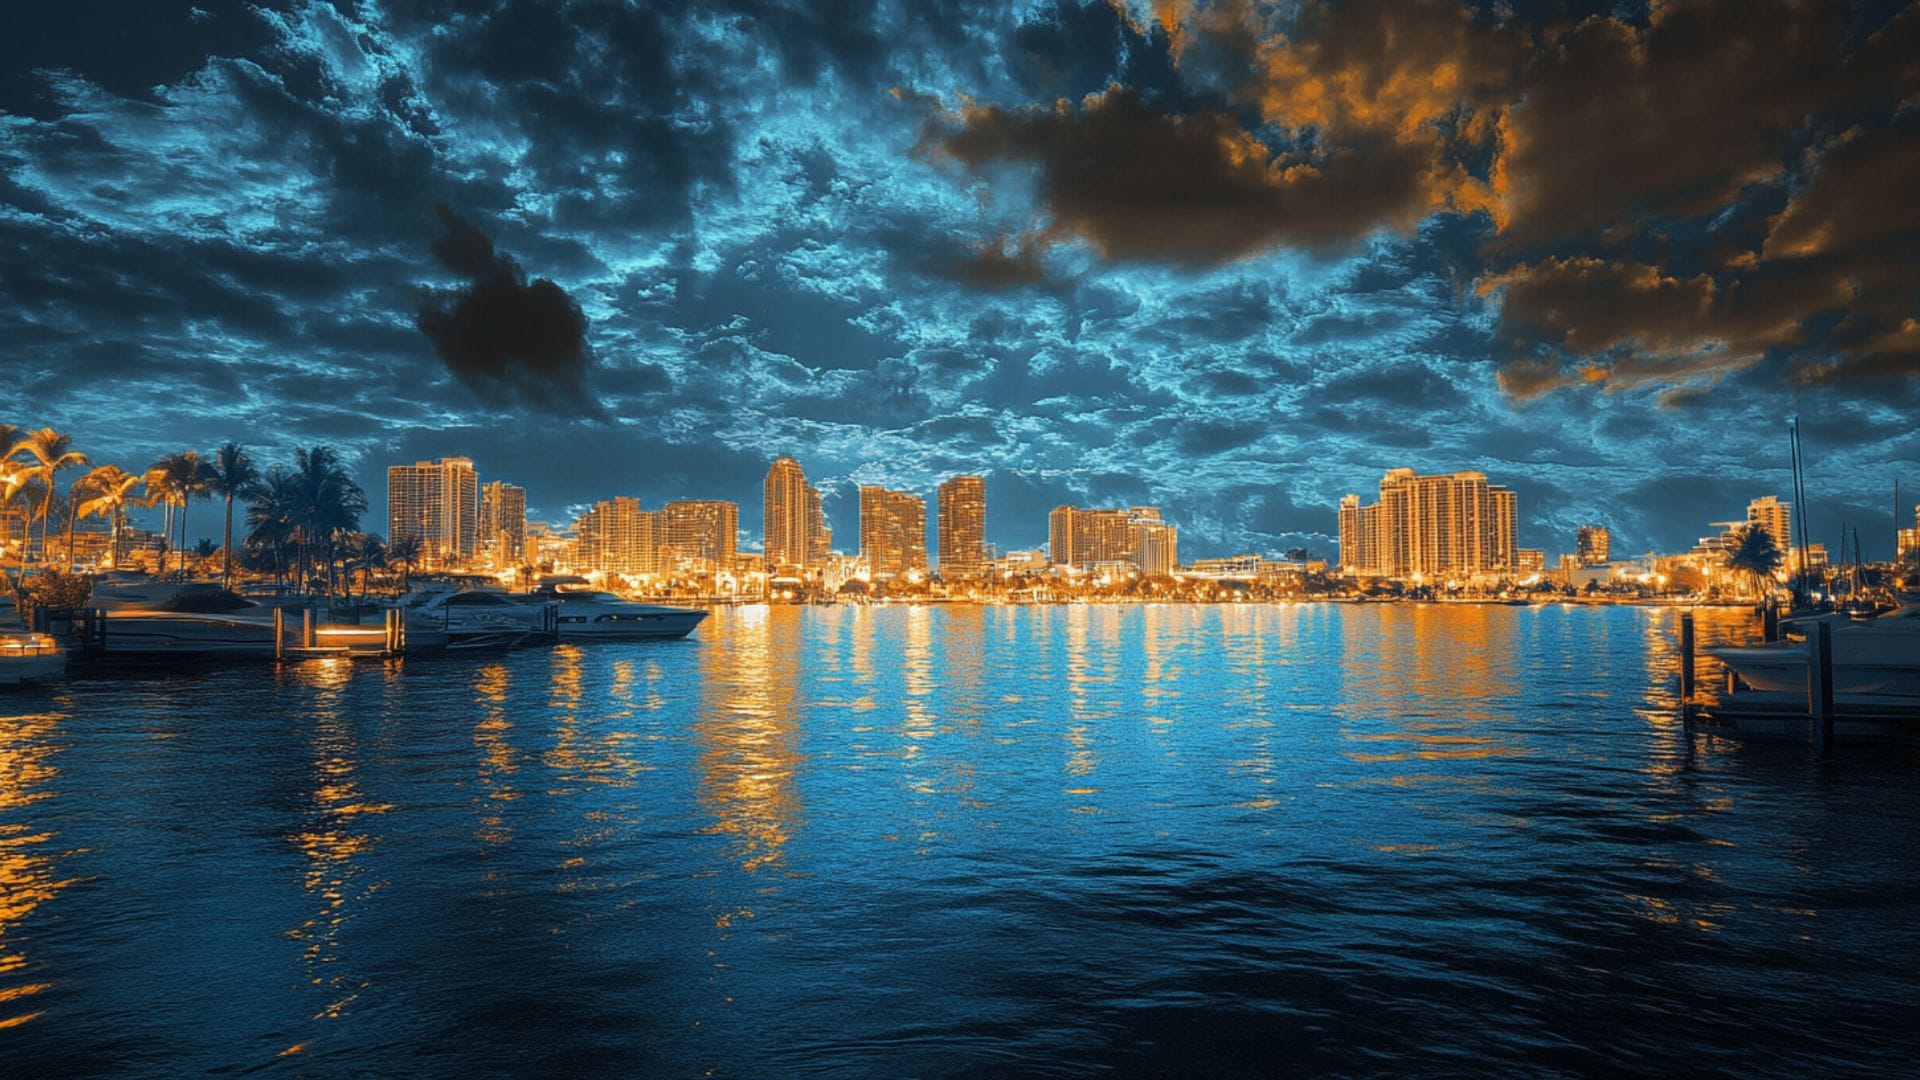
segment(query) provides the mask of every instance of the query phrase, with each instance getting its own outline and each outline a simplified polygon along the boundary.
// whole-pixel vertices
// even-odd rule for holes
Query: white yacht
[[[1868,621],[1836,621],[1831,633],[1835,693],[1920,697],[1920,604],[1909,604]],[[1786,641],[1748,646],[1711,646],[1702,650],[1730,668],[1755,690],[1805,692],[1807,686],[1809,647],[1805,641]]]
[[[467,651],[509,648],[527,639],[538,627],[541,614],[502,592],[488,589],[422,589],[405,598],[402,607],[406,621],[406,637],[408,649]]]
[[[561,579],[547,581],[540,590],[521,599],[533,603],[558,602],[557,628],[559,639],[567,641],[618,641],[684,638],[709,616],[704,610],[660,605],[628,600],[608,591],[594,589],[582,581]]]

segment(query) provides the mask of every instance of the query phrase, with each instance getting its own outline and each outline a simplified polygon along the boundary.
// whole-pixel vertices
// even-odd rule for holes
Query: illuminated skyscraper
[[[1135,517],[1129,525],[1130,545],[1129,558],[1146,576],[1169,576],[1177,565],[1177,528],[1159,519],[1156,511],[1153,517]]]
[[[738,506],[730,501],[708,500],[681,500],[667,503],[660,513],[663,530],[661,541],[666,549],[664,557],[678,564],[691,564],[703,569],[731,568],[735,558],[737,543]]]
[[[577,519],[577,561],[583,569],[619,574],[649,574],[666,569],[660,565],[661,512],[640,509],[637,499],[621,497],[597,503]]]
[[[471,459],[451,456],[436,462],[421,461],[411,466],[392,466],[388,468],[389,540],[419,537],[424,567],[435,568],[463,565],[474,557],[478,534],[478,479]]]
[[[860,489],[861,554],[866,560],[872,576],[878,580],[917,570],[924,571],[927,566],[925,543],[926,521],[924,500],[910,494],[864,484]]]
[[[1339,514],[1341,562],[1355,572],[1393,576],[1468,574],[1511,568],[1516,561],[1517,527],[1517,497],[1508,489],[1488,484],[1485,475],[1477,471],[1422,477],[1407,468],[1392,469],[1382,478],[1378,503],[1362,506],[1357,495],[1343,498]]]
[[[482,485],[479,504],[476,549],[497,568],[518,566],[525,552],[526,524],[525,489],[519,486],[496,481]]]
[[[943,577],[955,578],[978,576],[986,570],[987,564],[984,536],[985,495],[983,477],[963,475],[950,478],[939,486],[937,529],[939,567]]]
[[[1601,566],[1610,562],[1610,532],[1606,527],[1595,525],[1579,527],[1576,532],[1575,556],[1578,563],[1583,566]]]
[[[781,456],[774,461],[765,480],[764,495],[764,556],[769,571],[782,567],[803,567],[810,562],[809,528],[817,505],[817,492],[812,494],[799,463],[790,456]]]
[[[1750,524],[1758,526],[1770,534],[1783,555],[1788,555],[1794,550],[1791,526],[1791,503],[1781,501],[1775,496],[1767,496],[1750,502],[1747,509],[1747,519]]]
[[[1140,565],[1142,558],[1150,558],[1155,566],[1165,565],[1166,569],[1147,571],[1154,573],[1171,572],[1175,531],[1163,521],[1157,508],[1133,507],[1125,509],[1080,509],[1067,504],[1052,510],[1049,519],[1049,560],[1056,565],[1089,569],[1100,563],[1130,561]],[[1145,556],[1140,553],[1138,545],[1143,542],[1154,544],[1153,551]]]
[[[825,567],[830,560],[832,533],[825,519],[821,491],[810,485],[805,488],[807,529],[806,538],[806,566]]]

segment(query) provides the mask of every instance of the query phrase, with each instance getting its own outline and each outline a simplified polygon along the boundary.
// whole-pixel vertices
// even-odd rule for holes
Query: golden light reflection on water
[[[296,677],[312,689],[313,699],[304,711],[314,726],[309,740],[311,793],[306,827],[289,838],[306,859],[302,888],[321,904],[315,914],[288,932],[289,937],[303,944],[302,957],[310,983],[325,990],[330,998],[313,1019],[339,1018],[367,984],[351,976],[340,952],[340,933],[360,903],[383,887],[379,881],[360,885],[361,871],[354,860],[378,841],[367,820],[390,810],[389,806],[366,799],[357,781],[359,751],[350,714],[340,700],[352,674],[350,660],[327,660],[301,667]]]
[[[512,841],[513,831],[506,821],[504,804],[521,797],[512,780],[520,767],[519,756],[509,740],[513,725],[508,719],[506,707],[510,677],[507,666],[497,661],[482,665],[474,670],[473,685],[481,716],[473,727],[473,743],[481,754],[477,779],[484,794],[476,837],[485,843],[499,845]]]
[[[699,747],[699,799],[714,820],[708,831],[730,840],[730,856],[748,873],[781,866],[800,811],[792,779],[804,759],[797,749],[796,688],[802,660],[798,622],[805,612],[785,606],[735,609],[727,614],[727,632],[704,640],[700,656],[704,687],[694,734]],[[856,637],[856,670],[862,647]]]
[[[1523,621],[1534,616],[1511,608],[1476,604],[1377,605],[1349,613],[1342,672],[1349,684],[1339,711],[1345,720],[1340,736],[1348,742],[1366,744],[1346,751],[1346,757],[1362,764],[1479,759],[1514,755],[1522,751],[1501,728],[1505,704],[1517,694],[1516,665],[1526,644]],[[1403,786],[1416,786],[1425,774],[1413,773],[1400,777]],[[1361,620],[1377,620],[1376,633],[1366,633]]]
[[[11,938],[15,928],[41,905],[53,899],[73,882],[56,876],[60,853],[52,851],[53,834],[29,825],[17,824],[0,816],[0,1031],[38,1020],[46,1011],[35,1004],[51,983],[27,980],[31,963]],[[54,741],[64,716],[50,713],[0,718],[0,815],[9,816],[53,794],[51,784],[59,774],[52,761],[62,747]]]

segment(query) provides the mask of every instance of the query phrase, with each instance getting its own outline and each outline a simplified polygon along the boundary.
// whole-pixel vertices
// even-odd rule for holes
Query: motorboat
[[[33,632],[0,630],[0,689],[56,680],[65,674],[67,657],[52,636]]]
[[[511,648],[525,640],[538,629],[541,614],[502,592],[489,589],[422,589],[404,599],[402,606],[405,618],[408,649],[471,651]]]
[[[571,641],[612,641],[680,639],[692,632],[710,614],[704,610],[660,605],[625,599],[614,593],[568,582],[549,582],[539,590],[522,598],[526,602],[539,603],[558,602],[557,631],[560,639]]]
[[[1848,621],[1844,613],[1830,620],[1834,692],[1920,698],[1920,604],[1908,604],[1868,621]],[[1728,666],[1741,680],[1756,690],[1806,692],[1810,646],[1803,640],[1743,646],[1711,646],[1702,651]],[[1783,630],[1794,629],[1783,623]]]
[[[151,579],[115,577],[97,581],[88,606],[103,613],[102,650],[108,657],[135,658],[169,656],[207,658],[273,657],[276,653],[276,632],[297,631],[276,622],[274,606],[263,605],[211,582],[162,582]],[[316,642],[330,647],[371,648],[384,644],[385,628],[378,626],[321,626],[315,629]],[[282,621],[296,612],[282,611]]]

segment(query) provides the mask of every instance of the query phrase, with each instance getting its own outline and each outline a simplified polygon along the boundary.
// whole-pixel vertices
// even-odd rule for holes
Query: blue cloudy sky
[[[1813,463],[1815,539],[1850,521],[1885,555],[1894,476],[1920,489],[1920,4],[1685,0],[1646,4],[1121,2],[543,0],[236,3],[22,4],[0,42],[0,420],[69,430],[95,459],[139,467],[164,452],[240,438],[270,456],[324,441],[352,456],[381,516],[385,464],[464,452],[486,476],[523,483],[539,516],[609,496],[734,498],[757,538],[760,480],[775,453],[794,453],[823,487],[842,547],[855,535],[856,483],[927,491],[952,471],[988,476],[990,538],[1007,548],[1043,543],[1045,509],[1060,502],[1160,504],[1182,527],[1182,556],[1330,547],[1338,496],[1372,490],[1385,468],[1479,469],[1521,491],[1522,544],[1566,551],[1578,522],[1611,524],[1619,551],[1683,548],[1757,494],[1787,493],[1784,417],[1801,414]]]

